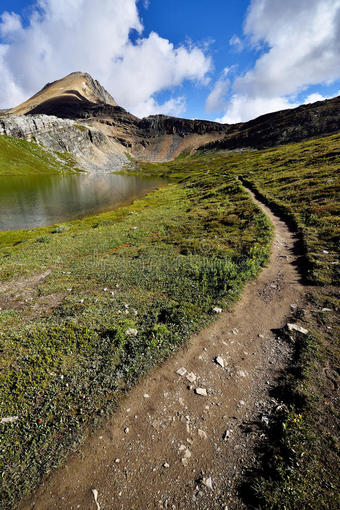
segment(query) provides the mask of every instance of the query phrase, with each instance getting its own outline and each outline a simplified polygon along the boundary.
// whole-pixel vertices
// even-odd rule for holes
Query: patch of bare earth
[[[29,510],[118,509],[229,509],[246,507],[238,495],[238,488],[245,470],[254,465],[256,445],[264,434],[272,412],[281,404],[270,397],[270,389],[290,361],[291,353],[289,344],[279,338],[277,332],[286,322],[293,305],[302,305],[305,294],[297,268],[295,250],[296,238],[282,221],[261,205],[274,224],[275,233],[270,264],[261,273],[258,279],[248,284],[241,299],[231,312],[221,313],[215,323],[190,340],[179,352],[161,366],[147,375],[122,401],[119,409],[105,425],[86,441],[78,453],[72,456],[64,467],[52,473],[34,495],[19,508]]]

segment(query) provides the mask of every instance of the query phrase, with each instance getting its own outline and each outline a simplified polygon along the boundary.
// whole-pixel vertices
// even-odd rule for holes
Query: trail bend
[[[110,420],[87,440],[78,453],[71,456],[64,467],[52,473],[35,493],[20,506],[21,510],[110,510],[183,509],[198,510],[247,508],[238,495],[237,486],[245,469],[254,463],[254,444],[260,433],[251,425],[265,415],[274,404],[268,392],[287,365],[291,356],[290,347],[276,335],[275,331],[282,327],[291,313],[291,305],[303,303],[305,291],[297,266],[296,236],[282,220],[252,195],[253,199],[269,217],[274,227],[274,235],[270,260],[257,279],[247,284],[240,301],[234,306],[233,311],[220,314],[215,322],[195,336],[163,365],[153,370],[128,394]],[[196,395],[194,390],[197,386],[207,390],[207,396]],[[221,356],[225,364],[224,369],[215,362],[216,356]],[[182,377],[176,373],[182,366],[188,371]],[[195,374],[196,380],[191,382],[185,377],[189,373]],[[97,504],[93,490],[98,492]]]

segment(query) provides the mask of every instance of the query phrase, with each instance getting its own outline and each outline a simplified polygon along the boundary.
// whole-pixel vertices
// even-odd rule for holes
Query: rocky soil
[[[51,474],[35,494],[19,508],[27,510],[80,509],[84,510],[133,509],[234,509],[247,507],[239,490],[240,483],[247,468],[256,464],[256,447],[266,435],[267,428],[282,406],[281,402],[270,397],[270,390],[289,363],[292,355],[292,344],[281,338],[280,329],[288,323],[299,324],[295,311],[304,304],[305,289],[300,280],[295,234],[265,206],[260,205],[273,221],[275,233],[270,263],[262,272],[257,280],[248,284],[241,300],[230,313],[216,308],[217,321],[196,336],[172,358],[151,373],[134,388],[121,403],[120,408],[105,425],[92,436],[64,467]]]

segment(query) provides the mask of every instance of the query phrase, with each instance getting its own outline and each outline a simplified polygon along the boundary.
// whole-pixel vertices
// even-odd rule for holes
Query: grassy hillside
[[[145,371],[166,357],[193,333],[214,318],[213,307],[227,308],[237,298],[245,282],[256,275],[268,257],[271,235],[271,226],[234,177],[198,171],[189,176],[184,173],[173,183],[128,207],[54,228],[43,228],[30,231],[0,233],[1,279],[0,283],[1,369],[0,374],[2,393],[0,417],[19,417],[14,423],[1,424],[2,444],[0,455],[3,488],[2,495],[6,508],[15,507],[16,498],[21,497],[83,437],[89,428],[114,407],[120,394],[128,389]]]
[[[258,466],[254,498],[262,508],[333,508],[338,476],[335,468],[338,451],[338,425],[334,393],[325,395],[324,366],[336,371],[339,365],[335,312],[338,305],[335,286],[337,276],[336,251],[338,240],[338,207],[335,198],[339,167],[338,150],[340,139],[339,135],[264,151],[202,154],[161,165],[143,164],[140,169],[146,173],[171,176],[173,183],[128,207],[52,228],[0,233],[0,317],[2,354],[0,376],[3,393],[0,416],[19,416],[12,424],[1,424],[2,446],[0,457],[5,508],[15,507],[15,500],[29,491],[45,472],[57,464],[115,404],[121,393],[125,391],[147,370],[170,354],[191,334],[213,319],[213,306],[229,307],[239,295],[245,282],[256,275],[268,258],[272,228],[240,184],[239,176],[247,180],[296,223],[305,241],[306,261],[305,276],[318,287],[310,286],[310,306],[318,310],[327,307],[331,312],[319,313],[308,327],[313,334],[296,346],[296,359],[283,384],[288,409],[265,448],[270,454],[270,473]]]
[[[19,175],[46,174],[69,173],[75,171],[75,162],[71,155],[65,154],[58,154],[53,155],[49,152],[33,142],[22,139],[13,138],[4,135],[0,135],[0,176]]]
[[[256,191],[262,199],[276,209],[300,234],[304,244],[305,262],[302,271],[308,291],[308,298],[305,308],[297,311],[300,320],[304,320],[311,333],[308,337],[296,343],[292,365],[280,382],[274,396],[286,402],[287,411],[274,425],[267,439],[258,452],[259,463],[249,475],[248,494],[252,491],[252,499],[246,502],[257,508],[292,510],[299,508],[314,510],[327,508],[335,509],[340,507],[339,463],[340,443],[340,424],[338,412],[338,390],[340,378],[339,319],[339,302],[340,180],[340,134],[267,150],[239,153],[207,153],[181,159],[162,168],[165,174],[176,175],[180,172],[207,172],[239,177]],[[144,170],[151,173],[159,170],[151,165],[144,165]]]

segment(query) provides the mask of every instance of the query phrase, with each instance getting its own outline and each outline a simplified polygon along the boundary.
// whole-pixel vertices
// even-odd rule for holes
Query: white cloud
[[[266,48],[256,62],[253,68],[244,75],[234,79],[231,100],[225,107],[225,114],[221,120],[230,123],[236,119],[244,121],[252,117],[278,108],[294,106],[291,98],[314,84],[329,84],[340,78],[340,0],[281,0],[252,0],[246,19],[244,31],[253,46]]]
[[[101,0],[100,4],[91,0],[38,0],[39,9],[35,9],[30,18],[28,26],[23,27],[19,15],[12,13],[3,13],[0,23],[0,33],[3,41],[0,45],[0,107],[13,106],[32,95],[48,81],[53,81],[71,72],[80,70],[88,72],[101,82],[122,106],[139,115],[161,112],[168,113],[183,110],[183,98],[173,98],[160,106],[154,98],[155,93],[180,85],[186,80],[203,81],[211,66],[211,59],[198,47],[186,45],[176,47],[169,41],[154,33],[142,38],[143,28],[137,8],[137,0]],[[132,30],[137,32],[137,40],[133,43],[129,37]]]
[[[225,68],[223,75],[215,84],[206,101],[205,107],[208,112],[220,112],[225,107],[227,93],[229,89],[230,85],[230,80],[226,77],[229,71],[229,68]]]
[[[236,50],[234,51],[240,52],[243,50],[244,46],[244,44],[240,38],[235,34],[230,38],[229,42],[230,46],[231,46]]]

